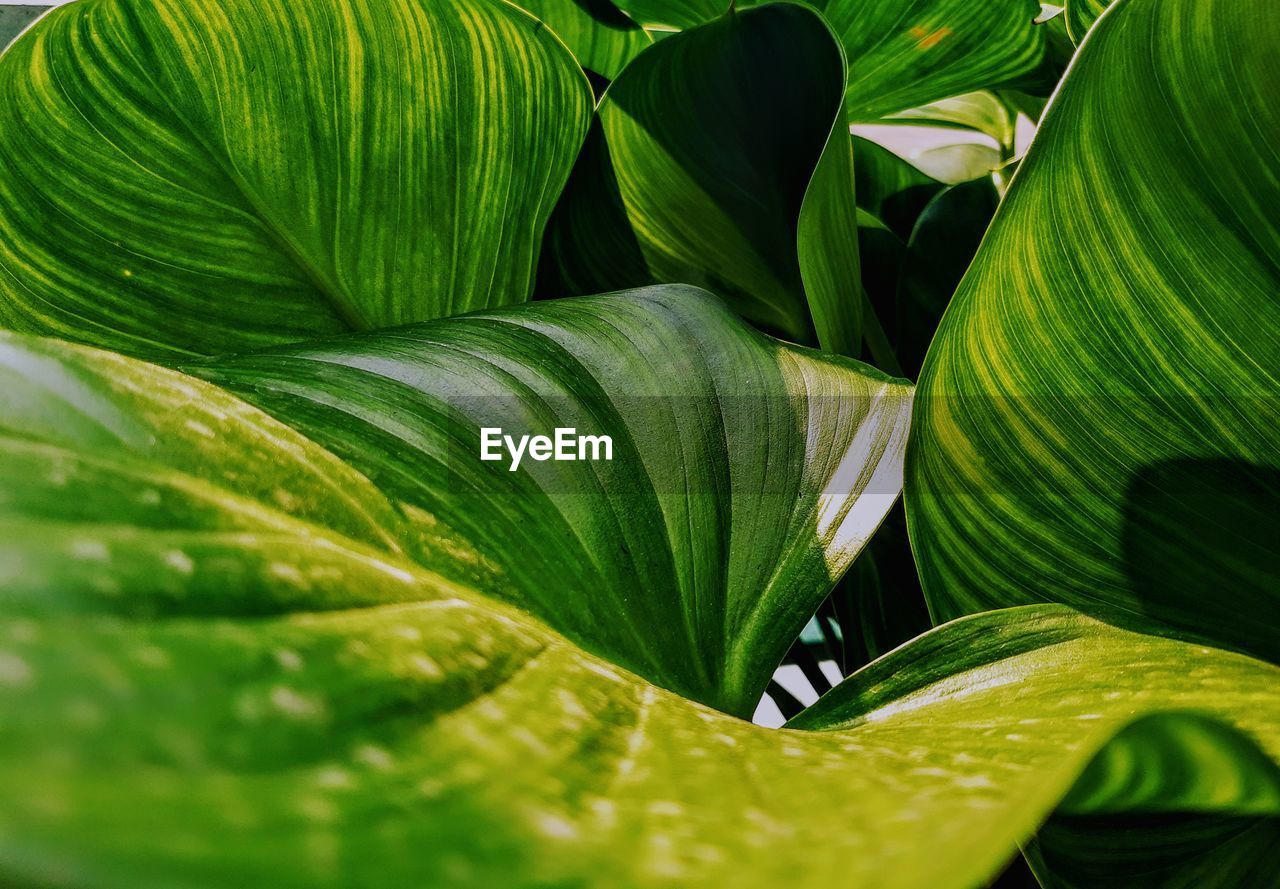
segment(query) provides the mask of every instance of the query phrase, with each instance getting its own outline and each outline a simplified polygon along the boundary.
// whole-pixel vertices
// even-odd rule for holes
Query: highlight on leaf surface
[[[1274,359],[1280,336],[1280,234],[1274,141],[1280,137],[1280,114],[1264,99],[1278,85],[1272,58],[1280,27],[1267,4],[1219,0],[1123,0],[1098,21],[1045,115],[1045,120],[946,316],[924,363],[905,490],[916,555],[934,616],[941,620],[987,608],[1049,600],[1089,610],[1109,605],[1274,661],[1280,658],[1280,547],[1272,530],[1280,480],[1280,384]],[[1189,28],[1196,40],[1165,39]]]
[[[54,10],[0,56],[0,307],[0,325],[167,360],[245,350],[322,335],[418,321],[528,299],[543,228],[586,132],[592,101],[588,83],[564,45],[531,16],[499,0],[233,0],[211,4],[167,0],[82,0]]]
[[[855,362],[780,344],[749,329],[709,295],[682,286],[555,302],[193,366],[192,371],[231,389],[346,461],[343,473],[323,470],[323,459],[305,458],[333,486],[349,475],[363,492],[324,497],[282,485],[300,473],[261,461],[263,443],[239,446],[225,435],[200,438],[214,424],[199,410],[186,419],[155,403],[142,365],[125,363],[126,377],[84,383],[82,365],[111,364],[112,359],[33,341],[14,343],[4,399],[6,423],[48,445],[61,440],[48,424],[61,421],[93,445],[131,448],[132,459],[177,437],[182,444],[166,471],[209,458],[221,447],[261,458],[238,471],[266,490],[269,512],[321,509],[317,523],[532,612],[585,646],[661,684],[736,714],[750,716],[777,661],[897,498],[910,408],[910,387]],[[513,435],[563,427],[613,438],[610,462],[522,462],[519,472],[478,459],[481,428],[500,428]],[[69,562],[42,527],[30,540],[44,556],[22,555],[14,582],[37,598],[43,572],[96,571],[94,560]],[[132,483],[93,476],[109,524],[114,491]],[[131,397],[144,417],[174,415],[152,436],[128,412]],[[54,476],[42,489],[48,510],[70,496]],[[262,512],[235,499],[217,526],[240,527],[239,508]],[[31,466],[15,458],[10,486],[22,487]],[[237,571],[252,572],[265,557],[250,547]],[[284,589],[296,574],[285,561],[275,582]],[[209,412],[232,398],[209,389]],[[333,596],[343,583],[336,578],[316,589]],[[391,581],[376,572],[371,597]],[[68,356],[63,367],[40,350]]]

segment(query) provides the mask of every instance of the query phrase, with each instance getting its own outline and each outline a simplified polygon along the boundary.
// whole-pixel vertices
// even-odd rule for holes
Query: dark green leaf
[[[1073,42],[1078,45],[1082,40],[1094,22],[1110,4],[1110,0],[1065,0],[1065,11],[1064,16],[1066,28]]]
[[[563,40],[584,68],[610,79],[614,78],[637,54],[653,42],[647,32],[623,13],[609,0],[522,0],[517,4],[539,18]]]
[[[976,252],[1000,199],[990,176],[950,187],[933,198],[916,221],[902,263],[902,273],[897,285],[895,351],[903,373],[911,377],[917,376],[926,352],[946,307]]]
[[[797,342],[818,342],[832,351],[856,355],[859,341],[858,263],[850,145],[841,110],[844,65],[839,46],[819,16],[799,5],[777,4],[745,10],[666,39],[634,61],[610,87],[599,109],[598,120],[549,232],[540,292],[548,296],[596,292],[653,283],[683,282],[703,286],[725,296],[737,311],[759,326]]]

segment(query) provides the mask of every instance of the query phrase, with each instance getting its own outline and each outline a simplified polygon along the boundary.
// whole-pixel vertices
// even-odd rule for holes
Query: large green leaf
[[[586,80],[563,45],[532,17],[499,0],[82,0],[53,11],[0,58],[0,324],[168,359],[240,350],[347,330],[392,325],[527,299],[542,232],[588,126],[592,97]]]
[[[224,383],[335,453],[377,485],[377,492],[324,498],[291,487],[264,461],[236,470],[258,499],[375,547],[536,613],[575,640],[654,681],[730,712],[750,715],[777,661],[898,496],[911,390],[856,363],[783,346],[749,329],[712,298],[691,288],[670,287],[624,295],[561,301],[312,345],[195,368],[202,375]],[[133,385],[82,380],[105,357],[69,352],[64,372],[35,346],[15,346],[14,370],[5,384],[6,425],[38,423],[42,440],[60,443],[48,426],[45,387],[55,386],[62,414],[83,406],[133,448],[145,451],[147,438],[128,417],[132,389],[145,389],[145,368]],[[558,426],[612,437],[612,462],[539,462],[527,454],[515,472],[509,460],[480,461],[480,429],[501,427],[508,435],[551,434]],[[46,547],[49,563],[24,568],[22,584],[46,585],[42,572],[95,570],[93,563],[66,562],[59,547]],[[199,453],[177,452],[172,470],[225,449],[261,453],[220,432]],[[201,413],[165,422],[163,439],[217,427]],[[95,427],[85,445],[112,445]],[[324,479],[342,479],[308,456]],[[344,508],[338,518],[329,512],[328,500]],[[54,488],[48,496],[84,499]],[[31,469],[14,462],[18,481]]]
[[[746,319],[797,342],[817,342],[834,351],[856,355],[859,336],[858,267],[851,150],[841,111],[844,66],[839,46],[819,16],[799,5],[775,4],[738,12],[666,39],[637,58],[609,88],[598,110],[598,120],[549,231],[542,290],[549,296],[603,291],[652,283],[683,282],[707,287],[725,296]]]
[[[653,41],[646,31],[623,13],[609,0],[521,0],[518,5],[537,16],[561,37],[583,67],[610,79],[616,77],[626,64]]]
[[[1137,809],[1260,817],[1280,810],[1278,668],[1243,656],[1113,628],[1055,607],[984,615],[943,628],[864,670],[804,716],[806,730],[769,731],[678,697],[567,640],[531,616],[427,569],[476,559],[469,546],[400,496],[388,443],[406,451],[409,436],[379,443],[368,420],[409,423],[428,379],[449,392],[466,425],[467,355],[494,380],[521,376],[519,356],[538,336],[567,350],[575,335],[642,334],[633,307],[670,355],[708,355],[708,369],[762,366],[726,360],[752,352],[803,368],[809,381],[859,378],[853,365],[767,344],[705,298],[686,292],[574,301],[440,322],[235,365],[240,380],[257,379],[259,399],[299,425],[332,424],[335,447],[364,453],[372,479],[298,432],[203,381],[118,356],[31,337],[1,336],[0,587],[0,873],[13,886],[510,886],[831,885],[966,889],[992,874],[1055,805],[1072,818]],[[301,398],[281,395],[268,370],[288,363]],[[491,503],[519,506],[495,475],[488,480]],[[609,625],[596,624],[585,643],[606,650]],[[497,354],[483,344],[496,329],[514,346]],[[588,390],[590,347],[580,371],[562,376]],[[541,582],[563,592],[568,560]],[[511,537],[507,546],[531,559],[528,540]],[[608,538],[596,538],[591,555],[610,558]],[[542,390],[521,399],[527,405],[554,403]],[[432,541],[450,557],[423,558]],[[620,516],[642,532],[643,514]],[[658,629],[682,623],[678,609]]]
[[[1246,657],[1119,630],[1052,607],[986,615],[941,629],[854,677],[804,719],[809,731],[771,731],[693,704],[586,653],[528,616],[428,574],[400,556],[317,526],[323,512],[363,532],[357,504],[379,521],[385,511],[370,487],[290,430],[196,382],[102,356],[9,339],[5,365],[64,361],[68,375],[132,406],[135,426],[155,432],[156,451],[57,446],[40,437],[82,438],[89,413],[111,426],[111,407],[70,388],[31,407],[38,426],[27,438],[6,437],[5,449],[26,457],[27,474],[6,480],[6,566],[52,548],[83,573],[22,570],[39,595],[6,597],[0,628],[0,873],[14,886],[489,886],[851,885],[911,889],[966,889],[991,876],[1065,794],[1070,813],[1106,813],[1133,807],[1257,815],[1280,810],[1278,669]],[[283,486],[267,499],[242,491],[244,463],[275,458]],[[1192,708],[1253,733],[1261,749],[1225,725],[1187,714],[1140,717],[1153,707]],[[170,467],[183,449],[234,462],[183,462],[203,478]],[[233,443],[213,452],[200,425]]]
[[[936,618],[1004,605],[1052,599],[1087,609],[1108,605],[1145,614],[1273,660],[1280,659],[1280,542],[1273,529],[1280,493],[1280,384],[1275,361],[1280,334],[1280,177],[1275,145],[1280,138],[1280,110],[1266,99],[1280,85],[1273,60],[1280,20],[1259,0],[1123,0],[1102,17],[1083,45],[945,318],[925,363],[908,467],[907,502],[915,550]]]

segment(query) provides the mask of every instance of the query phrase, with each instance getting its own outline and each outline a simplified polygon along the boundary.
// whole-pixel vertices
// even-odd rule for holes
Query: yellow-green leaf
[[[1280,540],[1273,531],[1280,481],[1280,383],[1276,361],[1280,339],[1280,161],[1280,114],[1267,99],[1280,84],[1273,58],[1280,21],[1261,0],[1123,0],[1100,19],[1079,53],[944,320],[926,359],[908,466],[907,503],[917,559],[936,618],[1018,603],[1056,601],[1087,609],[1109,606],[1140,614],[1272,660],[1280,659]]]

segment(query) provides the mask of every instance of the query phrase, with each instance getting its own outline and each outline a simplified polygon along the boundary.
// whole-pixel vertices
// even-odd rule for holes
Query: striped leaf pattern
[[[1078,45],[1082,40],[1094,22],[1110,4],[1107,0],[1065,0],[1065,7],[1064,11],[1066,28],[1072,40]]]
[[[591,108],[589,85],[563,44],[530,16],[498,0],[232,0],[210,4],[178,0],[83,0],[55,10],[0,57],[0,314],[0,324],[169,360],[255,348],[349,330],[382,327],[527,299],[541,233],[586,131]]]
[[[853,362],[781,345],[743,326],[721,303],[689,287],[671,287],[556,302],[227,361],[192,371],[229,388],[343,457],[424,526],[403,545],[419,563],[455,582],[481,589],[535,613],[577,642],[671,689],[740,716],[750,716],[776,663],[897,498],[910,409],[910,387]],[[537,462],[528,456],[514,473],[508,461],[478,461],[483,428],[500,428],[513,437],[563,428],[612,437],[612,462]]]
[[[1018,80],[1034,71],[1045,58],[1044,32],[1033,25],[1041,4],[1031,0],[819,0],[813,5],[825,16],[842,41],[849,64],[847,110],[852,121],[876,119],[882,115]]]
[[[926,592],[939,619],[991,607],[1050,599],[1090,609],[1108,605],[1143,614],[1273,660],[1280,659],[1280,548],[1274,533],[1274,505],[1280,493],[1280,383],[1276,362],[1280,331],[1280,186],[1277,182],[1280,112],[1268,98],[1278,85],[1273,55],[1280,26],[1267,3],[1232,0],[1124,0],[1099,21],[1058,94],[937,334],[925,363],[908,470],[907,507]]]

